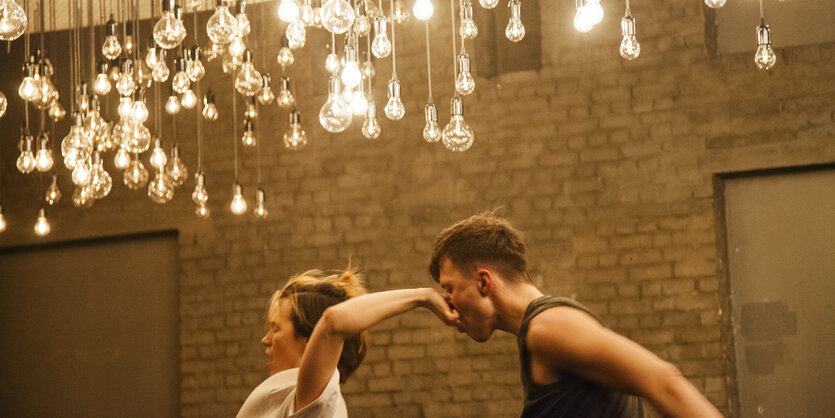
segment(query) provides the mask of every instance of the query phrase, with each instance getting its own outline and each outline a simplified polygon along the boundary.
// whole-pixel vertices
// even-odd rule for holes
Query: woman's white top
[[[312,402],[299,410],[295,410],[295,398],[297,378],[299,369],[293,368],[272,375],[253,390],[246,400],[237,414],[237,418],[283,417],[306,418],[347,418],[347,408],[339,387],[339,372],[335,370],[323,392]]]

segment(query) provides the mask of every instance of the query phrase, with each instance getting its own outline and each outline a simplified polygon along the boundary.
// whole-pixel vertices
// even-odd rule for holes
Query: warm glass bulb
[[[278,64],[282,65],[284,67],[294,64],[294,56],[291,49],[287,46],[282,46],[279,51],[276,58]]]
[[[179,100],[177,96],[172,94],[166,102],[165,107],[166,112],[171,115],[175,115],[179,112],[181,108]]]
[[[479,0],[479,4],[484,8],[487,9],[491,9],[495,8],[498,4],[500,0]]]
[[[130,157],[127,151],[123,148],[119,148],[114,157],[114,163],[115,167],[122,170],[127,168],[130,162]]]
[[[351,26],[355,18],[355,12],[349,3],[344,0],[328,0],[322,7],[320,12],[322,25],[329,31],[335,34],[340,34],[346,32]]]
[[[458,152],[462,152],[470,148],[474,140],[474,135],[471,129],[463,117],[463,103],[459,97],[453,97],[451,105],[451,116],[450,121],[443,130],[442,135],[442,140],[445,147],[452,151]]]
[[[623,39],[620,44],[619,51],[620,54],[625,60],[630,61],[636,59],[640,53],[640,45],[637,41],[635,27],[635,20],[627,13],[627,15],[623,17],[621,22]]]
[[[208,218],[210,216],[211,212],[207,205],[205,204],[198,204],[195,211],[196,215],[201,218],[204,219]]]
[[[267,217],[268,213],[265,202],[265,193],[263,189],[259,187],[256,193],[256,203],[253,212],[256,218],[262,219]]]
[[[0,207],[0,233],[4,232],[7,228],[7,223],[3,213],[2,212],[2,207]]]
[[[354,23],[352,27],[352,31],[359,36],[367,36],[371,29],[371,22],[368,16],[366,15],[357,14],[355,18]]]
[[[62,194],[57,182],[57,176],[53,174],[52,181],[50,185],[47,189],[44,197],[46,202],[51,205],[53,205],[61,200]]]
[[[174,192],[174,188],[170,178],[163,170],[158,170],[153,180],[148,184],[148,196],[154,203],[161,204],[165,204],[173,198]]]
[[[576,30],[582,33],[588,32],[593,28],[594,24],[590,10],[588,8],[587,3],[577,9],[573,23]]]
[[[754,61],[758,69],[763,70],[769,70],[776,64],[776,55],[771,45],[771,34],[770,29],[767,24],[766,26],[763,19],[762,24],[757,27],[757,34],[758,46],[755,54]]]
[[[167,156],[161,146],[161,142],[158,138],[155,142],[154,148],[150,157],[150,162],[152,166],[158,170],[163,170],[167,161]]]
[[[367,109],[361,130],[364,137],[368,139],[374,139],[378,138],[381,132],[381,128],[377,120],[376,115],[376,105],[372,99],[368,104]]]
[[[19,95],[23,100],[32,102],[38,100],[40,97],[40,91],[39,84],[34,77],[30,76],[26,76],[22,81],[19,87],[18,91]]]
[[[193,109],[196,105],[198,100],[196,94],[191,89],[187,89],[180,98],[180,102],[183,107],[187,109]]]
[[[234,185],[234,193],[233,198],[230,204],[230,208],[233,214],[237,215],[241,215],[246,212],[247,208],[247,203],[243,196],[242,187],[237,181]]]
[[[437,110],[433,103],[428,103],[425,108],[425,125],[423,131],[423,137],[425,141],[432,143],[438,142],[441,139],[442,133],[438,123]]]
[[[393,18],[396,23],[401,24],[405,22],[410,16],[409,12],[407,10],[404,6],[402,0],[395,0],[394,5]]]
[[[235,89],[241,94],[247,96],[253,96],[262,88],[262,78],[260,73],[255,68],[251,61],[247,61],[245,60],[237,74],[235,80]]]
[[[470,70],[470,63],[469,56],[463,48],[461,53],[458,57],[458,74],[456,77],[455,87],[457,92],[461,95],[469,95],[474,91],[475,83]]]
[[[181,158],[180,158],[178,145],[172,145],[171,156],[165,168],[166,173],[171,180],[174,187],[178,187],[183,184],[188,175],[188,170]]]
[[[205,178],[203,172],[198,172],[195,176],[195,181],[196,183],[195,188],[192,194],[192,200],[197,204],[205,204],[208,200],[208,195],[207,190],[205,186]]]
[[[104,168],[99,153],[94,153],[94,162],[91,167],[90,180],[86,185],[91,196],[95,199],[102,199],[108,195],[112,187],[112,179],[108,172]]]
[[[320,110],[319,116],[320,124],[328,131],[332,133],[338,133],[344,131],[350,125],[352,118],[351,110],[349,106],[342,98],[340,92],[340,80],[332,76],[330,79],[328,99]]]
[[[124,184],[131,190],[139,190],[147,184],[149,179],[149,174],[147,170],[139,159],[135,159],[130,162],[124,173],[123,180]]]
[[[244,41],[241,37],[236,36],[232,40],[229,45],[228,50],[228,54],[235,57],[242,58],[244,53],[246,50],[246,45]]]
[[[239,12],[235,17],[236,20],[237,34],[238,37],[244,37],[251,33],[251,25],[250,21],[247,16],[244,12]]]
[[[145,103],[141,100],[135,101],[132,109],[131,116],[133,120],[139,123],[144,123],[147,119],[149,115],[149,112]]]
[[[290,113],[290,127],[284,135],[283,140],[286,147],[292,150],[297,150],[307,145],[308,141],[306,134],[302,128],[300,122],[300,116],[298,111],[294,109]]]
[[[210,39],[217,44],[228,44],[237,33],[237,20],[230,12],[225,1],[216,7],[215,12],[209,19],[207,22],[207,32]]]
[[[331,74],[336,75],[340,68],[341,64],[338,56],[334,53],[330,53],[326,58],[325,67],[327,71]]]
[[[105,39],[101,49],[102,55],[109,60],[113,60],[117,58],[122,52],[122,48],[120,43],[118,39],[115,35],[108,35]]]
[[[525,28],[521,20],[521,2],[518,0],[512,0],[508,3],[510,11],[510,17],[505,32],[507,39],[513,42],[519,42],[525,37]]]
[[[175,15],[173,11],[169,10],[165,10],[159,20],[154,26],[153,35],[157,44],[164,49],[172,49],[178,46],[186,36],[186,29],[182,22]]]
[[[604,12],[600,4],[600,0],[586,0],[586,6],[588,14],[588,17],[591,21],[593,26],[601,22],[604,15]]]
[[[51,231],[51,227],[46,217],[44,208],[39,209],[39,214],[36,222],[34,228],[35,233],[39,236],[44,236],[48,235]]]
[[[345,64],[342,70],[341,75],[341,80],[343,84],[351,88],[355,87],[359,84],[362,77],[358,64],[355,60],[348,60]]]
[[[413,7],[413,12],[415,17],[420,20],[425,21],[429,19],[433,14],[434,10],[434,6],[430,0],[416,0]]]
[[[40,172],[44,172],[48,171],[53,167],[54,161],[51,150],[47,148],[42,148],[38,150],[35,157],[36,161],[36,167]]]
[[[8,100],[6,96],[4,95],[2,91],[0,91],[0,119],[4,116],[7,109],[8,104]],[[51,113],[50,111],[50,115],[51,117]]]
[[[152,73],[152,77],[154,82],[161,83],[167,80],[170,74],[170,71],[165,61],[166,60],[160,60],[155,67],[153,67]]]
[[[111,89],[111,84],[106,74],[100,72],[96,77],[95,82],[94,80],[93,86],[94,92],[98,95],[102,96],[107,94]]]
[[[36,159],[34,153],[30,150],[23,150],[20,154],[16,162],[16,166],[18,170],[22,173],[26,174],[32,172],[36,167]]]
[[[291,23],[296,21],[299,17],[300,13],[300,9],[299,4],[296,0],[281,0],[278,7],[278,15],[279,19],[287,23]]]
[[[0,40],[5,41],[13,41],[23,34],[27,26],[28,22],[27,16],[23,8],[13,0],[0,0],[0,9],[2,9],[0,13]]]
[[[473,9],[470,0],[464,0],[461,5],[460,14],[461,19],[459,33],[465,39],[474,39],[478,34],[478,28],[473,18]]]
[[[318,16],[318,12],[313,9],[311,0],[304,0],[303,4],[300,7],[299,15],[300,19],[305,26],[306,27],[311,27],[315,25],[315,22]]]
[[[275,99],[275,95],[272,90],[270,86],[266,85],[260,90],[257,96],[257,99],[260,104],[265,105],[272,103]]]
[[[387,36],[386,19],[383,17],[377,17],[374,22],[375,36],[372,45],[372,52],[375,57],[380,58],[386,57],[391,53],[392,45]]]
[[[367,111],[368,105],[368,101],[364,92],[361,88],[352,93],[349,103],[351,110],[354,115],[365,115]]]
[[[399,120],[403,118],[405,114],[405,108],[400,97],[400,83],[398,79],[393,79],[388,82],[388,101],[384,108],[385,115],[391,120]]]
[[[276,100],[278,105],[283,108],[288,108],[292,106],[295,102],[294,97],[289,89],[283,88],[279,92]]]
[[[194,59],[188,62],[187,73],[189,78],[192,82],[196,82],[203,78],[205,74],[205,68],[201,60],[197,59]]]
[[[246,120],[244,132],[241,138],[242,145],[246,147],[254,147],[257,143],[257,139],[250,120]]]
[[[711,8],[715,9],[720,8],[724,6],[726,2],[726,0],[705,0],[705,4]]]
[[[299,49],[297,48],[303,47],[306,41],[306,31],[303,23],[299,20],[295,20],[289,24],[285,32],[285,35],[291,45],[294,45],[294,49]]]
[[[222,64],[222,68],[223,72],[230,75],[234,73],[242,63],[241,59],[242,58],[231,54],[227,54],[223,56]]]
[[[78,186],[86,185],[89,180],[90,180],[91,168],[88,160],[78,160],[75,165],[72,171],[71,178],[74,184]]]
[[[181,94],[185,92],[189,88],[190,84],[190,79],[185,71],[178,71],[174,76],[172,80],[172,87],[176,92]]]
[[[119,92],[121,96],[128,96],[134,93],[136,86],[134,79],[131,72],[122,72],[119,79],[116,84],[116,87]]]
[[[216,105],[213,103],[208,103],[204,105],[202,113],[204,119],[211,121],[216,121],[218,117],[218,111]]]
[[[63,119],[66,114],[66,111],[60,103],[56,101],[50,108],[48,112],[50,117],[54,122],[58,122]],[[4,112],[3,100],[0,100],[0,117],[2,117]]]
[[[80,208],[88,208],[92,206],[95,201],[90,194],[88,187],[75,187],[72,197],[72,202],[75,207]]]
[[[155,46],[150,46],[145,56],[145,62],[149,68],[155,68],[158,63],[160,59],[160,55],[157,50]]]

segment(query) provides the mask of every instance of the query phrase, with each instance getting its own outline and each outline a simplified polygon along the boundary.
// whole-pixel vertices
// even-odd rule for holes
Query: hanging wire
[[[371,62],[371,35],[370,31],[367,37],[366,35],[367,43],[367,51],[366,49],[367,57],[367,62]],[[369,96],[373,101],[372,90],[372,77],[369,73],[368,78],[368,92]]]
[[[426,20],[425,23],[426,48],[427,58],[427,69],[428,85],[429,103],[433,102],[432,86],[431,79],[431,67],[430,48],[430,44],[429,29],[428,20]]]
[[[457,61],[456,39],[455,32],[456,34],[455,27],[455,0],[450,0],[451,9],[451,18],[452,34],[453,60],[453,68],[454,72],[453,76],[453,80],[455,80],[455,76],[458,74]]]
[[[761,20],[764,20],[764,15],[763,0],[759,0],[759,6],[761,18]]]
[[[234,80],[233,78],[232,87],[232,93],[231,100],[232,98],[233,118],[232,116],[233,123],[233,129],[232,133],[234,149],[234,166],[235,182],[238,183],[238,164],[237,139],[236,135],[237,129],[237,109],[236,102],[237,102],[235,86]]]
[[[394,0],[390,0],[390,11],[391,21],[392,41],[391,39],[392,47],[392,78],[395,79],[396,77],[396,48],[395,29],[396,23],[394,17]]]
[[[197,121],[197,171],[202,173],[202,112],[198,112],[196,117]],[[199,44],[197,25],[197,13],[196,9],[193,13],[193,17],[194,33],[195,43],[199,49],[200,42]],[[195,84],[195,93],[199,99],[203,96],[201,94],[200,83],[203,80],[198,80]]]

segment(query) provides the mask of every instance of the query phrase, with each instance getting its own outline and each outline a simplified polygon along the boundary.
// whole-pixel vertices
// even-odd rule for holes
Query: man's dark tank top
[[[628,417],[633,418],[645,417],[642,401],[637,397],[626,394],[569,373],[562,373],[558,381],[545,385],[538,385],[532,380],[529,355],[525,339],[531,319],[547,309],[560,306],[568,306],[587,313],[602,323],[598,317],[578,302],[568,298],[549,296],[541,296],[530,303],[523,318],[517,342],[519,349],[521,365],[521,375],[525,397],[525,404],[521,417],[526,418],[540,417],[545,418],[577,417],[590,418]]]

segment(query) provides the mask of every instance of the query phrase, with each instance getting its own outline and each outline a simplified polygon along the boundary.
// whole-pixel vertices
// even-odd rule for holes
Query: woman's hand
[[[450,306],[442,295],[437,290],[430,288],[425,288],[425,298],[423,302],[423,306],[431,311],[445,324],[449,326],[457,326],[459,323],[459,313]]]

